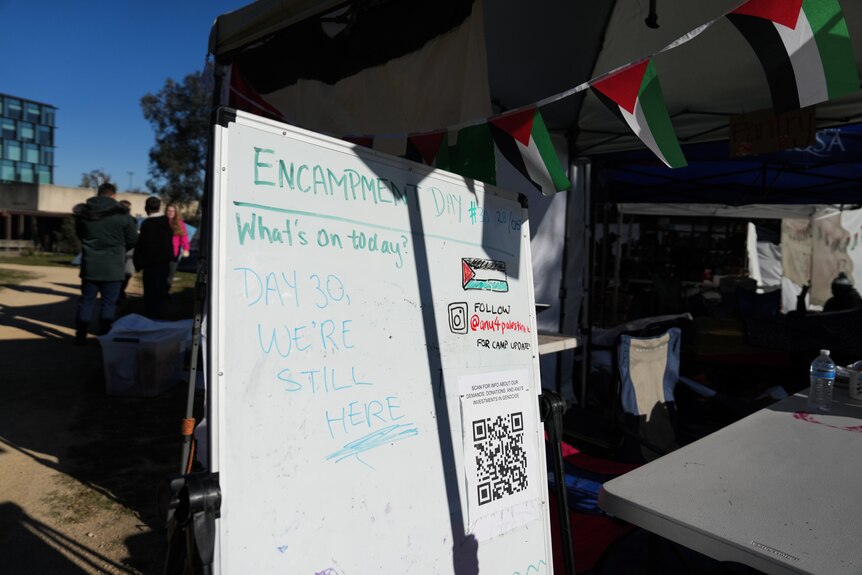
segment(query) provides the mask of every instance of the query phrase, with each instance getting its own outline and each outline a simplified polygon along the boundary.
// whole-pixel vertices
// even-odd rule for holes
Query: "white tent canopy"
[[[744,3],[740,0],[659,0],[656,29],[646,24],[651,3],[643,0],[573,1],[459,0],[412,1],[261,0],[218,18],[211,31],[210,50],[222,70],[242,71],[242,86],[233,75],[221,88],[222,100],[257,113],[264,111],[306,128],[336,135],[422,132],[467,123],[550,99],[540,110],[575,187],[572,192],[545,199],[511,167],[498,168],[498,184],[530,195],[534,261],[543,268],[535,274],[537,301],[554,305],[539,317],[540,327],[572,333],[591,322],[586,310],[580,315],[590,234],[590,192],[596,176],[591,157],[621,150],[640,150],[646,147],[587,89],[561,99],[557,96],[626,64],[653,56],[675,132],[682,144],[727,139],[729,116],[770,108],[771,100],[763,68],[744,38],[722,15]],[[816,121],[818,128],[862,120],[862,93],[817,105]],[[796,217],[811,207],[788,206],[778,209],[759,206],[740,208],[714,205],[696,209],[707,215]],[[858,70],[862,70],[862,1],[841,0]],[[462,43],[463,54],[434,50],[453,37]],[[453,17],[448,29],[436,17],[459,13],[466,10],[465,18]],[[639,204],[640,213],[675,208]],[[410,12],[381,26],[379,22],[404,9]],[[290,44],[301,34],[320,41]],[[330,77],[334,64],[344,69],[339,77]],[[716,201],[728,200],[716,185]],[[444,26],[423,40],[432,26]],[[407,46],[422,37],[422,46]],[[382,49],[373,40],[384,39]],[[664,49],[679,40],[677,48]],[[543,372],[553,371],[544,362]],[[761,203],[771,204],[766,194]]]
[[[654,55],[667,107],[681,143],[727,138],[728,115],[767,109],[772,105],[762,66],[740,34],[721,16],[742,3],[738,0],[663,0],[658,3],[658,28],[647,27],[648,3],[641,0],[620,0],[605,2],[537,0],[526,5],[514,0],[496,0],[483,6],[476,0],[483,18],[490,95],[496,112],[521,107],[564,92],[626,64]],[[306,19],[327,14],[344,5],[365,3],[333,0],[261,0],[218,18],[210,36],[210,52],[223,62],[233,58],[244,49],[263,44],[277,32]],[[644,147],[588,90],[549,105],[541,110],[551,131],[574,138],[572,156]],[[818,105],[818,125],[824,126],[862,119],[862,96],[857,95]],[[844,0],[841,5],[854,45],[855,61],[862,62],[862,27],[862,2]],[[394,44],[424,26],[422,21],[403,22],[388,38]],[[710,22],[710,27],[673,49],[663,51],[667,46]],[[453,3],[442,2],[441,11]]]

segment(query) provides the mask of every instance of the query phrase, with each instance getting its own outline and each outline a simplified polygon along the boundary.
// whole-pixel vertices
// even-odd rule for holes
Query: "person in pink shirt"
[[[190,243],[186,226],[179,213],[175,204],[168,204],[165,209],[165,213],[173,233],[173,258],[171,262],[169,274],[167,280],[168,286],[168,290],[170,290],[177,267],[181,259],[189,256]]]

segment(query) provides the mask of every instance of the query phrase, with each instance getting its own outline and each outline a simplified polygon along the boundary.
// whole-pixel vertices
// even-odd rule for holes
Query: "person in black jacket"
[[[76,233],[82,244],[82,252],[80,272],[81,282],[81,296],[78,302],[75,321],[76,325],[76,343],[81,344],[85,343],[97,296],[100,295],[99,334],[109,332],[115,316],[117,302],[124,276],[125,252],[134,246],[137,239],[137,224],[127,208],[115,201],[116,187],[110,183],[104,183],[98,187],[97,196],[90,198],[84,203],[76,205],[73,209]]]
[[[823,311],[832,311],[849,310],[862,308],[862,297],[857,291],[848,277],[845,272],[840,272],[831,285],[832,296],[824,305]]]
[[[143,279],[145,314],[152,319],[160,319],[168,289],[167,279],[170,271],[170,265],[173,259],[173,231],[167,218],[163,215],[159,215],[161,203],[158,197],[153,196],[146,199],[145,208],[148,217],[141,223],[140,234],[134,253],[133,259],[136,270],[143,271]]]

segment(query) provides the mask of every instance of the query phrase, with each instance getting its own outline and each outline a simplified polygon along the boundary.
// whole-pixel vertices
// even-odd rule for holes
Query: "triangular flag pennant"
[[[859,79],[848,30],[838,0],[750,0],[726,16],[748,41],[761,63],[768,82],[775,112],[780,113],[812,105],[858,91]]]
[[[447,132],[431,132],[433,133],[412,135],[408,137],[407,146],[406,158],[416,162],[432,165],[437,157],[441,150],[441,145],[446,145],[445,138]]]
[[[621,71],[591,85],[593,91],[608,108],[624,121],[645,144],[670,168],[679,168],[687,165],[669,117],[664,101],[655,67],[651,58]]]
[[[496,166],[493,143],[488,125],[483,123],[473,126],[469,126],[452,133],[447,133],[435,159],[433,165],[437,167],[465,177],[491,184],[496,184]]]
[[[496,184],[496,168],[493,142],[488,125],[483,123],[451,132],[437,132],[411,135],[404,138],[365,136],[343,136],[342,139],[357,145],[363,146],[452,172],[461,176],[491,184]]]
[[[281,121],[284,121],[284,114],[264,99],[246,80],[242,72],[236,64],[232,64],[230,70],[228,104],[232,107]]]
[[[495,145],[507,160],[545,195],[551,195],[559,191],[569,190],[571,185],[560,163],[549,134],[539,111],[534,108],[497,117],[488,121]]]

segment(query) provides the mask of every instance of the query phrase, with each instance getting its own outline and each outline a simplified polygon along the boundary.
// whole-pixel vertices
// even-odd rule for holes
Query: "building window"
[[[9,160],[0,160],[0,180],[9,181],[15,181],[15,172],[14,163]]]
[[[14,139],[16,132],[16,126],[14,121],[3,117],[0,121],[0,137],[7,139]]]
[[[40,154],[39,163],[44,164],[49,166],[53,166],[54,162],[54,148],[50,147],[41,147]]]
[[[3,96],[0,96],[0,116],[5,115],[3,114],[4,106],[4,100]]]
[[[19,122],[18,128],[18,139],[24,141],[35,141],[35,133],[34,124],[27,122]]]
[[[39,147],[35,144],[24,144],[24,151],[23,160],[26,162],[34,163],[34,164],[39,162]]]
[[[48,166],[40,165],[36,167],[38,183],[43,184],[50,184],[52,179],[51,174],[51,168]]]
[[[26,163],[19,163],[19,173],[21,182],[30,183],[34,183],[35,179],[34,169],[32,164]]]
[[[42,124],[53,127],[55,124],[55,108],[47,106],[44,106],[42,110]]]
[[[39,125],[36,129],[36,140],[38,144],[43,145],[53,145],[52,138],[52,130],[50,127]]]
[[[6,115],[11,118],[16,120],[21,119],[22,115],[22,105],[20,100],[12,98],[7,98],[6,101],[7,110],[6,111]]]
[[[26,102],[24,105],[24,119],[29,122],[38,123],[40,122],[40,108],[38,104],[30,102]]]
[[[19,161],[21,160],[21,147],[19,142],[12,140],[6,140],[3,144],[4,149],[3,153],[3,157],[8,160]]]

